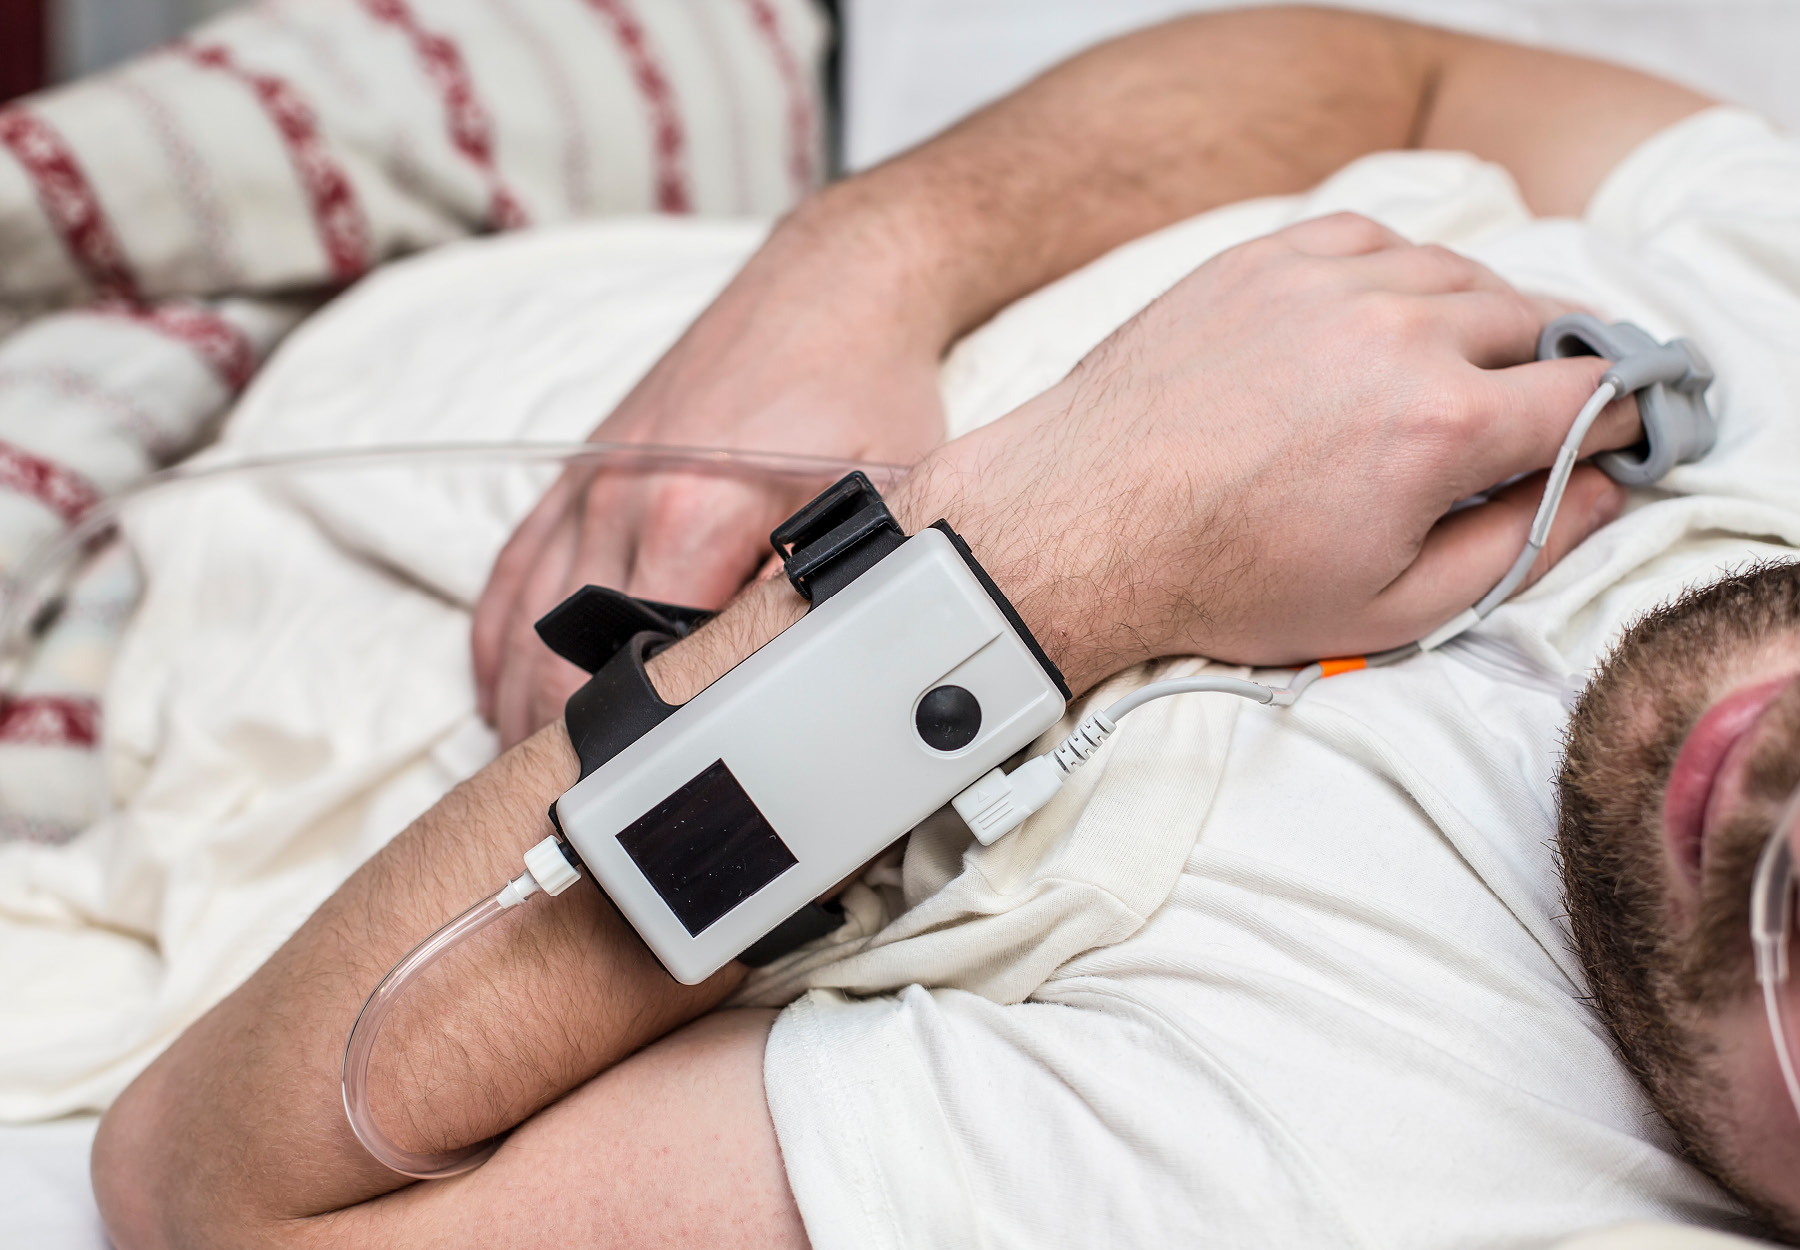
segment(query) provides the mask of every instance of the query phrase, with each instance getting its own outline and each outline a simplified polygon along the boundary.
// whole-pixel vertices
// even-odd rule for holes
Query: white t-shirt
[[[1712,400],[1725,421],[1714,457],[1679,471],[1472,638],[1395,669],[1347,675],[1316,686],[1292,712],[1246,706],[1232,729],[1221,785],[1172,893],[1135,935],[1068,960],[1024,1001],[1005,1006],[965,990],[916,988],[867,997],[815,989],[778,1017],[764,1061],[770,1104],[795,1195],[817,1250],[898,1246],[1339,1246],[1430,1248],[1544,1245],[1584,1228],[1639,1217],[1728,1222],[1731,1201],[1673,1154],[1670,1136],[1615,1058],[1566,943],[1553,858],[1554,778],[1567,695],[1623,625],[1647,606],[1752,554],[1792,555],[1800,522],[1800,147],[1745,113],[1715,109],[1650,140],[1614,172],[1582,221],[1531,222],[1454,172],[1443,155],[1397,154],[1364,160],[1310,198],[1269,203],[1245,234],[1334,207],[1351,207],[1457,244],[1523,287],[1576,297],[1660,335],[1691,334],[1720,368]],[[1099,279],[1079,274],[1063,283],[1071,298]]]

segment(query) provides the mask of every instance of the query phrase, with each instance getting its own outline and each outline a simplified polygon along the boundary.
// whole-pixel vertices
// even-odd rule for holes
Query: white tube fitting
[[[547,836],[523,855],[525,866],[545,893],[554,897],[563,892],[579,879],[580,874],[564,854],[560,841],[554,836]]]

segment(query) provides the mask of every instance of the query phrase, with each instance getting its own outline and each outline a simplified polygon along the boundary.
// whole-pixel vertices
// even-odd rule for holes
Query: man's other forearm
[[[269,1245],[303,1233],[303,1218],[352,1206],[406,1183],[370,1158],[350,1133],[338,1090],[346,1034],[368,992],[393,964],[435,927],[518,873],[520,853],[551,831],[545,809],[579,774],[574,754],[559,722],[541,731],[448,795],[360,869],[247,983],[191,1028],[113,1105],[94,1153],[96,1185],[109,1224],[125,1245]],[[411,1150],[445,1150],[500,1132],[724,999],[745,973],[736,963],[696,988],[678,985],[592,885],[583,883],[551,902],[534,901],[445,958],[398,1003],[376,1051],[371,1083],[374,1107],[389,1135]],[[652,676],[664,696],[681,702],[796,618],[805,604],[782,581],[754,586],[720,622],[652,661]]]
[[[1369,15],[1322,9],[1274,8],[1197,15],[1128,35],[1070,60],[919,148],[825,191],[790,220],[789,231],[810,244],[856,241],[849,253],[882,270],[896,324],[941,348],[1003,306],[1133,238],[1224,203],[1307,190],[1350,161],[1374,151],[1415,147],[1464,149],[1507,166],[1534,212],[1577,214],[1607,171],[1638,141],[1708,102],[1691,91],[1628,70]]]
[[[1007,304],[1126,241],[1212,207],[1256,196],[1301,191],[1366,151],[1405,146],[1418,128],[1418,106],[1430,70],[1429,45],[1409,26],[1331,10],[1275,9],[1217,13],[1174,21],[1103,44],[1066,62],[918,148],[826,191],[808,211],[835,226],[879,222],[879,235],[912,261],[918,292],[937,319],[933,330],[945,344]]]

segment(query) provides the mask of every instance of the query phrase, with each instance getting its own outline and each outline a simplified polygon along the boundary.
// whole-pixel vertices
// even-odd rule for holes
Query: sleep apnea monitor
[[[678,709],[662,703],[638,676],[647,647],[628,640],[595,677],[604,695],[590,715],[617,719],[626,686],[654,723],[601,760],[554,804],[555,820],[574,853],[676,979],[693,985],[747,952],[752,962],[778,954],[763,940],[797,916],[796,940],[816,936],[817,900],[929,815],[1059,721],[1069,694],[1061,678],[961,540],[943,523],[905,539],[868,482],[853,474],[795,536],[776,532],[792,578],[814,601],[807,615]],[[593,736],[580,696],[571,702],[571,739],[579,745]],[[562,623],[550,620],[545,632],[555,644]]]

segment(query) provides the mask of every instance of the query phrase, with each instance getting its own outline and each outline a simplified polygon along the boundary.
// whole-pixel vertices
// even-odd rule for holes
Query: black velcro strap
[[[565,705],[565,726],[580,762],[580,777],[585,778],[678,710],[659,696],[645,671],[645,663],[651,655],[674,640],[668,633],[643,631],[631,636]]]
[[[613,589],[589,585],[577,591],[535,623],[536,632],[552,651],[590,673],[598,672],[629,639],[641,632],[650,631],[676,639],[683,637],[714,614],[704,610],[636,598]]]
[[[737,960],[752,967],[761,967],[801,945],[833,931],[844,922],[844,912],[841,904],[834,900],[807,904],[740,954]]]
[[[791,516],[771,533],[770,542],[784,563],[790,582],[801,595],[815,605],[830,597],[898,547],[907,538],[866,475],[859,471],[847,475]]]

